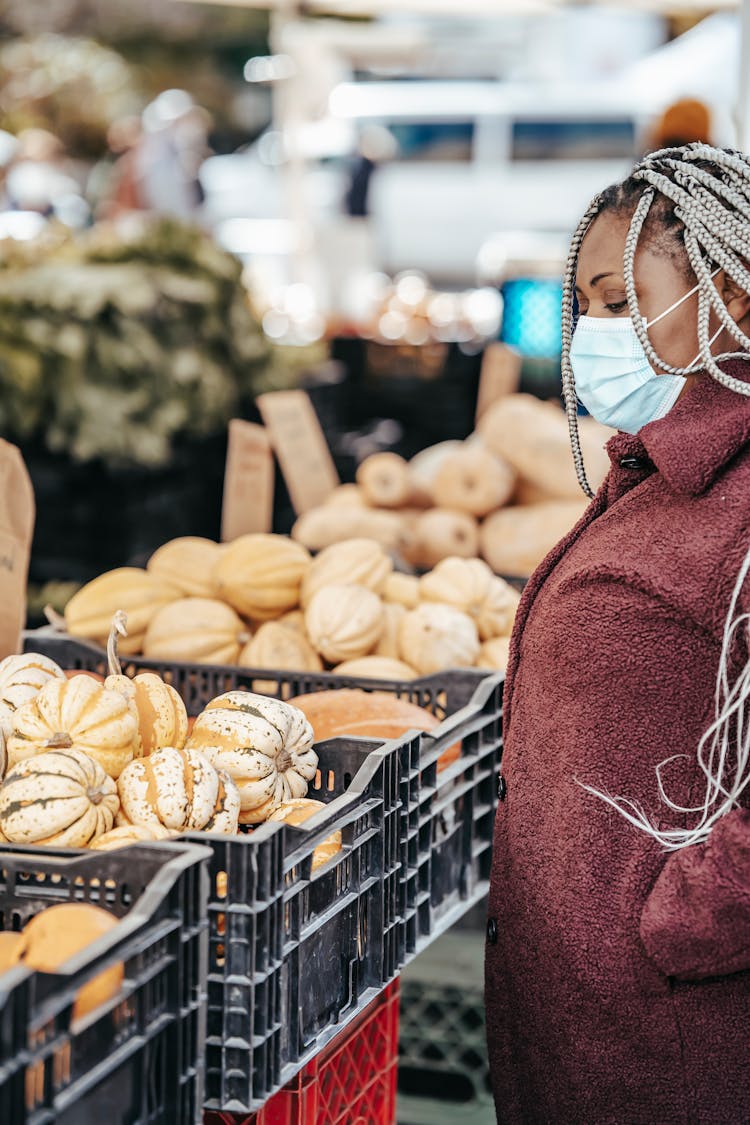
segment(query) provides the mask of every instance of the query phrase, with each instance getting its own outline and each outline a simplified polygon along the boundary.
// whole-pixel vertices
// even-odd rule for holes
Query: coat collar
[[[646,425],[636,436],[619,432],[606,444],[607,451],[614,466],[618,465],[623,457],[648,458],[674,491],[690,495],[699,495],[707,490],[728,463],[750,440],[750,399],[726,388],[709,376],[704,376],[672,408],[665,417]],[[740,360],[733,360],[721,365],[723,370],[744,382],[750,382],[750,363]]]

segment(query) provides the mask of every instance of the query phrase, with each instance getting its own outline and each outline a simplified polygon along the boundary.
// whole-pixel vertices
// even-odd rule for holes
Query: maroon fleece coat
[[[498,1121],[607,1125],[750,1122],[750,811],[735,809],[718,823],[706,844],[669,853],[581,785],[639,800],[663,828],[687,823],[659,799],[654,768],[670,755],[685,755],[663,773],[669,795],[687,805],[706,791],[695,764],[697,743],[711,719],[724,622],[736,576],[750,540],[750,401],[705,377],[662,418],[633,436],[619,433],[608,442],[612,470],[580,522],[541,564],[524,591],[512,640],[505,692],[505,746],[495,829],[486,954],[486,1000],[489,1055]],[[750,367],[735,360],[726,369],[750,380]],[[748,654],[737,650],[731,670],[736,673]]]

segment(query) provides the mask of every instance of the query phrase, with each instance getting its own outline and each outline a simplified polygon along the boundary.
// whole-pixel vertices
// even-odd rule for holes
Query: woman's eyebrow
[[[614,272],[603,272],[593,276],[589,283],[590,288],[596,287],[600,281],[608,277],[617,276]],[[580,286],[576,283],[574,287],[576,291],[581,291]]]

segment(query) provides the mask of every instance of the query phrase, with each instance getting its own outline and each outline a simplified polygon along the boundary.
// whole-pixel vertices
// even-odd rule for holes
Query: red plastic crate
[[[396,1118],[396,1098],[399,1016],[399,982],[397,978],[338,1036],[301,1070],[295,1078],[269,1099],[259,1111],[247,1117],[218,1112],[205,1112],[203,1125],[394,1125]]]

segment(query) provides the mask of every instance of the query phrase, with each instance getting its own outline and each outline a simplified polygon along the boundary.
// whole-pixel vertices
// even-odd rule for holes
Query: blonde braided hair
[[[749,358],[750,339],[729,314],[711,275],[718,267],[750,295],[750,209],[750,158],[741,153],[696,142],[679,148],[667,148],[649,154],[635,166],[628,179],[601,192],[591,201],[573,236],[564,275],[562,307],[562,387],[576,473],[584,494],[594,497],[585,472],[577,422],[577,401],[570,352],[574,323],[574,290],[579,250],[592,221],[603,212],[632,213],[625,246],[623,271],[630,318],[649,362],[672,375],[686,375],[705,370],[722,385],[742,395],[750,397],[750,384],[728,375],[718,366],[718,361],[736,357]],[[699,285],[698,318],[699,361],[682,368],[665,363],[653,348],[639,310],[634,278],[634,261],[640,237],[647,223],[658,230],[656,242],[672,254],[677,246],[682,247]],[[743,350],[712,357],[709,340],[709,318],[711,309]]]

